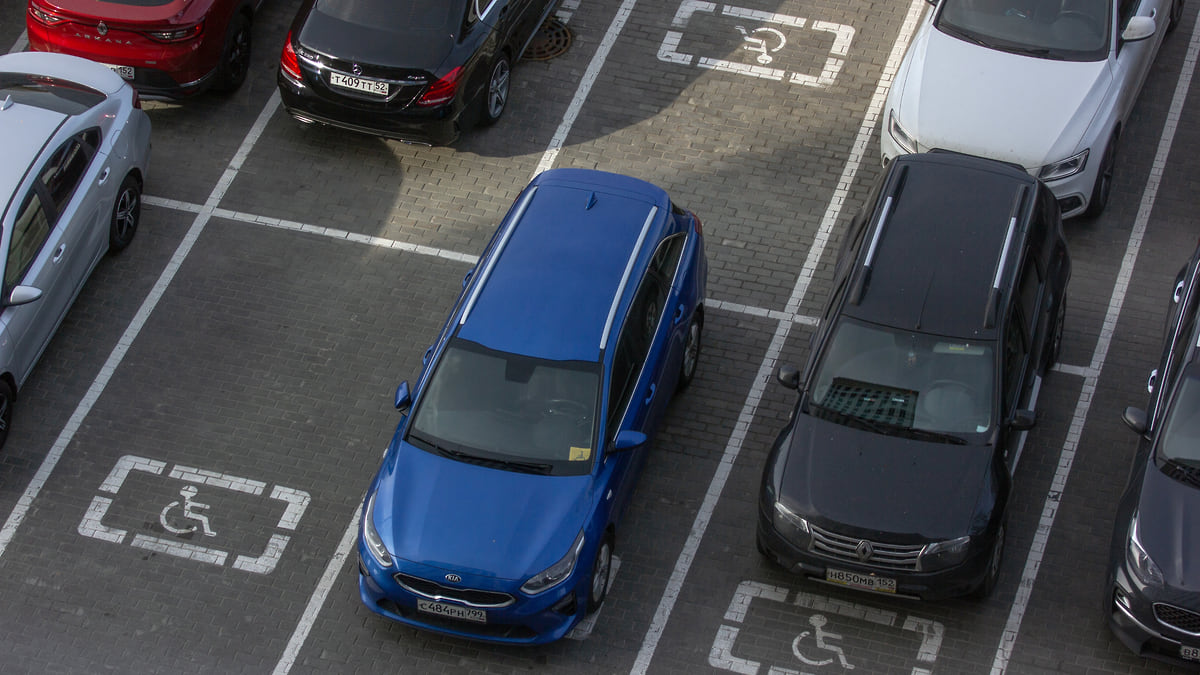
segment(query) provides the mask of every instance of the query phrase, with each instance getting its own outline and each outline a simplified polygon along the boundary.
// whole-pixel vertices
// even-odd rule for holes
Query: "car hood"
[[[946,540],[969,534],[978,504],[990,502],[983,498],[991,468],[991,452],[989,447],[944,444],[876,434],[805,415],[798,415],[780,488],[781,494],[791,500],[802,514],[814,516],[815,524],[849,535],[871,536],[875,533],[913,537],[920,540]],[[980,530],[990,514],[983,514]]]
[[[1192,591],[1200,591],[1200,487],[1183,483],[1167,476],[1152,464],[1145,471],[1138,507],[1139,537],[1144,548],[1161,570],[1168,585]]]
[[[398,19],[403,19],[404,13],[383,0],[366,0],[353,3],[316,3],[297,36],[301,45],[334,58],[385,67],[428,71],[435,74],[456,45],[456,38],[453,32],[436,21],[423,22],[413,21],[397,25]],[[372,15],[376,17],[389,17],[388,21],[369,20]],[[415,11],[410,3],[399,9]]]
[[[111,2],[100,0],[48,0],[47,4],[61,9],[72,14],[105,19],[116,22],[174,23],[182,16],[194,0],[172,0],[159,4],[150,4],[119,2]]]
[[[469,464],[429,453],[401,441],[399,447],[384,465],[376,487],[375,524],[385,544],[395,557],[422,564],[502,579],[521,580],[552,565],[566,554],[589,514],[592,492],[590,476],[551,476],[527,474]]]
[[[900,124],[918,140],[921,150],[939,148],[997,159],[1033,169],[1074,155],[1113,80],[1105,61],[1083,62],[1042,59],[980,47],[945,34],[930,26],[912,46],[904,71],[897,78],[899,98],[893,100],[899,110]]]

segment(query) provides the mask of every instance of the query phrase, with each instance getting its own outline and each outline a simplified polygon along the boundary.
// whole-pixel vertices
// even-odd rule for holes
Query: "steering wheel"
[[[1078,21],[1087,25],[1090,30],[1097,36],[1102,36],[1104,31],[1104,27],[1096,17],[1081,11],[1075,10],[1064,10],[1059,13],[1054,22],[1065,19],[1069,19]]]
[[[975,409],[975,396],[971,387],[957,380],[941,379],[931,382],[923,391],[920,400],[922,413],[934,420],[949,422],[960,422],[965,419],[972,420],[978,415]]]
[[[548,416],[561,416],[575,419],[577,424],[582,424],[590,420],[591,410],[588,406],[575,400],[558,398],[560,399],[550,399],[546,401],[543,407],[543,413]]]

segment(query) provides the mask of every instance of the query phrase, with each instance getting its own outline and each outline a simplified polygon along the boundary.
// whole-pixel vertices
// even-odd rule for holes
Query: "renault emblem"
[[[445,574],[445,580],[452,583],[458,583],[462,581],[462,578],[458,575],[453,573]]]
[[[362,74],[362,69],[359,63],[354,63],[352,66],[352,71],[354,75],[359,76]]]
[[[108,28],[106,24],[102,21],[97,24],[97,31],[99,35],[103,36],[107,34]]]
[[[869,541],[863,540],[860,541],[855,550],[856,554],[860,561],[867,562],[872,556],[874,551],[872,545]]]

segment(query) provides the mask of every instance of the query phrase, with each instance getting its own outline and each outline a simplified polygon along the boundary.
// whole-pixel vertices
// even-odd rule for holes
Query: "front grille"
[[[507,593],[448,586],[415,576],[402,573],[397,573],[394,577],[398,584],[410,592],[431,600],[438,600],[445,599],[457,601],[470,606],[480,608],[501,608],[513,604],[514,598]]]
[[[1191,634],[1200,635],[1200,613],[1162,603],[1156,603],[1153,607],[1155,616],[1160,622],[1177,630]]]
[[[895,571],[917,571],[919,557],[924,545],[898,545],[882,543],[840,535],[816,526],[810,526],[813,539],[812,550],[833,558],[857,564],[864,564]],[[870,556],[864,559],[859,556],[859,545],[866,542],[871,550]]]

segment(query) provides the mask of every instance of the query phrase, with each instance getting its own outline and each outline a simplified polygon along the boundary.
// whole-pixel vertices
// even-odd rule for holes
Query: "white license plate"
[[[382,97],[386,97],[389,92],[389,87],[387,83],[350,76],[334,72],[330,72],[330,83],[335,86],[342,88],[366,93]]]
[[[417,600],[418,611],[445,617],[481,623],[487,623],[487,616],[484,610],[459,606],[451,604],[421,600]]]
[[[115,72],[121,77],[126,80],[133,80],[135,76],[135,71],[134,67],[121,65],[103,64]]]
[[[858,589],[880,592],[896,593],[896,581],[892,578],[861,574],[856,572],[831,568],[826,568],[826,581]]]
[[[1181,658],[1194,661],[1200,661],[1200,647],[1184,645],[1181,645],[1180,654]]]

